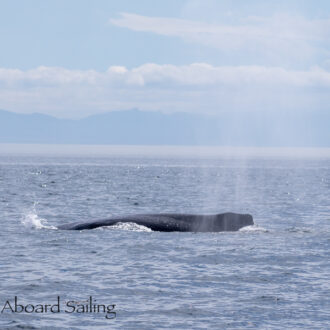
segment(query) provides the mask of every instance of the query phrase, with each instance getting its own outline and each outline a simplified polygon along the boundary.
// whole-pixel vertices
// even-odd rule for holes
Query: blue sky
[[[329,111],[330,97],[330,2],[323,0],[313,1],[295,0],[277,1],[255,0],[217,1],[213,0],[137,1],[34,1],[0,0],[0,109],[24,113],[39,112],[59,117],[78,118],[97,113],[134,108],[143,110],[169,112],[180,111],[198,113],[218,114],[224,112],[259,111],[266,112],[315,112],[315,117],[321,112]]]

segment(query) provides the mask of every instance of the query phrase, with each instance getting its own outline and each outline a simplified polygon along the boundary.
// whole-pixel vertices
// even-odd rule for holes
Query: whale
[[[107,226],[112,226],[121,223],[135,223],[149,228],[153,231],[168,232],[214,232],[237,231],[243,227],[253,225],[253,217],[249,214],[243,214],[228,212],[227,213],[213,214],[206,215],[192,214],[167,213],[153,214],[137,214],[118,216],[113,216],[108,218],[85,222],[76,222],[58,226],[57,228],[63,230],[84,230]]]

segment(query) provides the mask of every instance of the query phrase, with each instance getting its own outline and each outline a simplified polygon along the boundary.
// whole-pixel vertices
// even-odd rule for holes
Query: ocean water
[[[0,145],[0,213],[1,217],[0,250],[0,329],[159,329],[163,328],[186,329],[254,328],[265,329],[291,328],[322,329],[330,328],[330,160],[329,151],[303,153],[292,150],[288,152],[222,152],[188,149],[123,148],[101,149],[72,147],[61,153],[52,147],[32,150]],[[57,225],[75,221],[85,221],[118,214],[167,212],[218,213],[227,211],[251,213],[256,225],[231,233],[159,233],[134,224],[120,224],[113,228],[103,228],[87,231],[57,231]],[[13,312],[15,296],[18,303],[28,310]],[[88,310],[90,298],[93,306],[100,305],[100,310]],[[53,305],[54,309],[45,311],[45,304]],[[59,311],[55,306],[59,298]]]

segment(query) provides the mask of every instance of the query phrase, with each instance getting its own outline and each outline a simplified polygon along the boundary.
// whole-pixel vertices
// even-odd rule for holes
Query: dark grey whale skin
[[[228,213],[209,215],[183,214],[168,213],[162,214],[140,214],[121,216],[116,216],[104,219],[81,223],[77,222],[58,226],[58,229],[67,230],[79,230],[92,229],[104,226],[111,226],[117,223],[135,223],[149,228],[154,231],[169,232],[213,232],[234,231],[238,231],[240,228],[254,224],[252,216],[248,214]]]

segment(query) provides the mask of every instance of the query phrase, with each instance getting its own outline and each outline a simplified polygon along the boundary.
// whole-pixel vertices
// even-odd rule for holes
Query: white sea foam
[[[57,229],[57,227],[50,225],[48,225],[47,220],[38,216],[36,208],[36,204],[34,204],[33,208],[22,215],[22,217],[21,221],[24,226],[28,228],[41,229]]]
[[[268,232],[268,230],[264,228],[257,225],[252,225],[244,227],[239,230],[241,232]]]
[[[124,222],[119,222],[112,226],[109,226],[101,227],[102,229],[119,230],[133,231],[140,232],[151,232],[153,231],[149,228],[145,226],[141,225],[132,222],[122,223]]]

